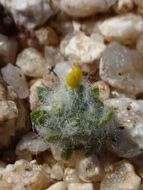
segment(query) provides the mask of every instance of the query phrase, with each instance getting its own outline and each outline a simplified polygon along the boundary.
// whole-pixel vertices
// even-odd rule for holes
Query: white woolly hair
[[[67,141],[76,146],[80,144],[84,146],[85,148],[94,138],[99,143],[103,141],[107,138],[108,134],[106,127],[98,127],[98,123],[95,122],[98,121],[103,117],[107,115],[106,114],[108,110],[103,108],[98,117],[98,109],[101,109],[98,106],[97,102],[91,98],[89,87],[89,84],[85,83],[82,85],[83,89],[81,94],[80,95],[79,89],[73,90],[69,89],[66,86],[62,85],[57,89],[53,91],[46,97],[46,101],[44,106],[42,107],[46,109],[47,109],[47,106],[49,111],[51,114],[55,105],[57,109],[63,109],[65,110],[61,113],[63,114],[59,116],[53,114],[51,117],[47,118],[47,121],[44,126],[36,126],[36,128],[40,136],[42,136],[45,140],[49,136],[55,136],[60,134],[60,138],[58,140],[58,144],[67,143]],[[96,111],[97,113],[97,117],[93,117],[92,120],[95,125],[95,126],[88,127],[90,121],[89,118],[89,114],[93,112],[93,116],[96,116]],[[79,126],[77,123],[76,118],[80,119],[79,123],[81,124]],[[84,104],[86,104],[86,110],[81,110],[84,109]],[[78,108],[73,110],[73,106],[78,106],[76,107]],[[74,103],[75,99],[77,104]],[[73,116],[70,118],[71,114]]]

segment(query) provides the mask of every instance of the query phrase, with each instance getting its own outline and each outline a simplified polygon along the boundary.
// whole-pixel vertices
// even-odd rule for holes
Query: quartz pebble
[[[143,92],[143,85],[142,87],[143,79],[143,75],[142,77],[143,69],[143,63],[142,58],[139,53],[135,50],[131,50],[115,42],[116,43],[111,43],[106,49],[102,55],[100,62],[100,77],[101,77],[103,81],[105,81],[113,87],[122,91],[122,92],[134,95]]]
[[[11,12],[14,19],[17,24],[23,25],[28,28],[34,28],[43,24],[53,15],[54,15],[57,10],[57,7],[54,5],[52,6],[49,0],[23,0],[25,1],[17,0],[0,0],[0,3],[5,7]]]
[[[66,183],[78,183],[79,181],[79,179],[76,169],[70,168],[65,168],[63,179]]]
[[[63,176],[63,168],[62,164],[57,163],[53,165],[51,169],[51,179],[53,179],[58,180],[56,181],[62,180]]]
[[[43,190],[45,186],[46,182],[46,178],[43,171],[41,166],[36,163],[36,161],[32,161],[30,162],[22,160],[20,160],[15,163],[16,164],[7,165],[6,168],[2,169],[0,169],[0,177],[1,175],[0,185],[1,189],[5,189],[9,190],[16,189],[14,190],[22,189],[26,190],[30,189],[35,190]]]
[[[17,58],[16,65],[20,67],[23,72],[26,76],[35,77],[41,77],[45,74],[49,72],[50,65],[49,67],[49,65],[42,55],[41,56],[40,52],[33,48],[28,48],[26,49],[25,49],[19,54]]]
[[[91,155],[91,156],[83,158],[77,161],[77,169],[78,175],[80,179],[86,182],[90,182],[94,181],[95,182],[100,181],[103,176],[103,172],[102,168],[98,159],[95,155]]]
[[[111,6],[115,4],[116,0],[109,0],[111,1],[105,0],[84,0],[84,4],[82,0],[72,1],[74,0],[61,0],[61,9],[67,13],[68,15],[76,17],[85,17],[90,16],[96,13],[103,12],[107,11]]]
[[[52,185],[47,189],[45,190],[67,190],[66,185],[66,183],[64,182],[58,182]]]
[[[29,120],[28,117],[28,112],[25,108],[25,105],[23,101],[19,99],[18,98],[15,92],[11,86],[6,86],[6,84],[0,79],[0,121],[0,132],[1,136],[0,141],[0,149],[8,148],[8,147],[13,145],[13,139],[17,134],[20,135],[28,129]]]
[[[58,161],[62,160],[61,156],[62,148],[61,146],[57,144],[53,144],[53,146],[51,143],[50,148],[54,159]]]
[[[101,183],[100,190],[129,190],[134,189],[132,190],[137,190],[141,182],[141,180],[139,176],[135,173],[134,168],[128,161],[123,161],[119,162],[114,165],[113,164],[113,169],[112,171],[107,173],[103,179]]]
[[[18,97],[22,99],[27,98],[29,94],[29,91],[27,82],[25,77],[22,71],[17,67],[12,65],[13,64],[9,64],[7,65],[1,69],[2,75],[2,76],[4,80],[8,85],[12,86],[17,94]]]
[[[66,36],[64,35],[69,34],[73,32],[73,25],[71,17],[64,13],[64,12],[60,12],[56,15],[58,16],[53,20],[52,19],[50,23],[52,27],[52,28],[56,29],[56,31],[60,34],[62,34],[62,36]]]
[[[49,64],[50,66],[55,67],[57,63],[58,64],[60,62],[64,61],[64,58],[61,54],[59,48],[57,48],[50,46],[45,46],[44,50],[44,54],[45,58]]]
[[[44,142],[43,139],[42,139],[36,134],[32,132],[27,133],[29,134],[24,135],[20,141],[17,145],[16,147],[16,151],[17,155],[22,155],[27,153],[28,155],[28,153],[32,155],[37,155],[39,153],[44,151],[48,149],[48,147],[47,143]]]
[[[106,40],[111,41],[116,41],[121,42],[124,44],[130,44],[135,42],[139,35],[141,35],[143,31],[143,21],[141,16],[133,14],[134,13],[130,13],[123,15],[110,18],[109,18],[98,24],[98,27],[101,33],[105,38]]]
[[[93,184],[89,183],[83,183],[85,184],[79,183],[70,183],[68,187],[68,190],[94,190]]]
[[[101,40],[101,38],[93,36],[90,37],[81,32],[79,32],[70,37],[68,37],[64,39],[61,43],[60,47],[61,52],[68,60],[73,62],[77,64],[77,63],[82,64],[87,64],[91,63],[100,58],[102,53],[105,49],[106,47],[104,43],[105,42]]]
[[[0,32],[7,35],[0,34],[0,132],[0,190],[143,190],[143,73],[143,0],[22,0],[0,0]],[[86,136],[78,128],[80,120],[80,115],[70,112],[69,108],[75,107],[74,102],[70,101],[71,95],[78,96],[81,112],[85,113],[82,103],[82,85],[95,89],[95,96],[102,101],[93,107],[97,109],[101,112],[103,107],[105,108],[103,114],[105,117],[99,124],[106,123],[112,114],[111,121],[107,123],[107,134],[103,131],[99,134],[98,145],[92,148],[89,141],[85,147],[86,137],[82,140],[79,136]],[[85,103],[89,106],[89,116],[91,121],[88,127],[92,128],[92,106],[93,100]],[[70,84],[79,79],[83,78],[76,89],[72,89]],[[30,111],[34,121],[36,114],[40,114],[36,121],[40,123],[39,127],[30,120]],[[87,101],[92,94],[88,94],[85,89],[84,94]],[[86,130],[91,137],[90,140],[94,140],[91,130]],[[60,103],[63,99],[67,99],[66,106]],[[52,125],[58,123],[56,132],[51,129],[55,126]],[[46,116],[47,121],[44,128],[42,125]],[[67,130],[61,127],[63,122],[67,126]],[[112,111],[106,116],[106,108]],[[72,136],[70,144],[68,142],[68,136]],[[108,136],[103,145],[101,140]],[[65,114],[73,118],[69,119],[64,117]],[[69,160],[63,159],[65,155],[65,158],[69,156]],[[69,92],[65,94],[63,89]],[[100,89],[97,93],[95,88]],[[73,125],[71,129],[69,123]],[[46,124],[50,126],[48,130]],[[46,140],[45,136],[50,137]],[[74,147],[72,143],[74,138]]]
[[[143,148],[143,124],[142,126],[143,120],[143,101],[141,100],[135,100],[128,98],[124,97],[126,98],[118,98],[110,99],[105,101],[105,105],[113,108],[114,111],[115,121],[113,132],[113,135],[114,141],[110,142],[113,149],[118,155],[118,156],[125,157],[133,157],[141,153]]]

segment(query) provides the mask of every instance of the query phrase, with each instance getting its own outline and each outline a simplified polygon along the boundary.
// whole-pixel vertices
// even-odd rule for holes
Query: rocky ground
[[[0,0],[0,190],[143,190],[143,0],[138,0],[43,0]],[[101,148],[95,147],[95,151],[89,155],[85,155],[80,148],[74,150],[72,156],[68,161],[64,161],[60,156],[61,148],[58,144],[50,145],[41,138],[41,133],[47,133],[44,131],[40,132],[31,124],[30,117],[30,112],[34,112],[43,106],[38,98],[37,92],[37,88],[44,85],[56,90],[60,83],[64,83],[66,79],[65,73],[69,72],[74,65],[79,65],[83,72],[83,79],[93,87],[99,87],[99,99],[108,107],[112,107],[114,114],[114,125],[109,127],[113,130],[114,135]]]

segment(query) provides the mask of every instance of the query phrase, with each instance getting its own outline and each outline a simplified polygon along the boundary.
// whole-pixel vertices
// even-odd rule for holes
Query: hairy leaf
[[[37,87],[37,94],[40,101],[40,102],[45,103],[46,103],[46,101],[47,97],[52,90],[50,87],[44,86],[40,86],[42,87]]]
[[[31,112],[30,116],[32,123],[33,123],[38,126],[44,125],[46,121],[47,112],[44,110],[37,110],[39,111]]]

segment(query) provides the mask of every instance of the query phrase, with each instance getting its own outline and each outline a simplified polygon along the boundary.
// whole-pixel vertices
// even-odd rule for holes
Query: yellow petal
[[[78,66],[74,66],[74,67],[71,72],[67,74],[66,81],[67,85],[71,87],[71,88],[75,88],[79,87],[82,77],[82,71],[80,67]]]
[[[66,82],[69,87],[73,88],[77,88],[79,85],[79,80],[78,82],[72,73],[69,73],[67,76]]]
[[[82,71],[80,67],[78,66],[74,66],[73,70],[72,71],[73,74],[76,79],[76,80],[81,81],[82,77]]]

